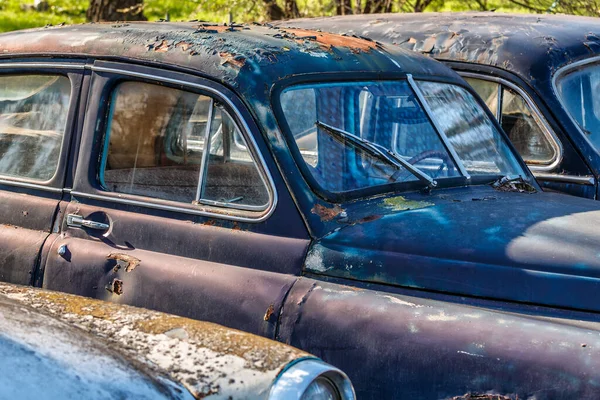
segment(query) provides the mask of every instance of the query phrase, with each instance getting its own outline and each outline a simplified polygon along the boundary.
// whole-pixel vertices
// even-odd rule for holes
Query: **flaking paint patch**
[[[401,211],[417,209],[429,207],[435,205],[432,203],[423,201],[419,201],[409,200],[402,196],[396,196],[394,197],[389,197],[384,199],[383,202],[385,206],[395,211]]]
[[[459,317],[455,316],[446,315],[444,311],[442,311],[439,313],[440,314],[427,316],[428,321],[445,321],[443,322],[452,321],[456,321]]]
[[[327,268],[324,263],[323,258],[322,249],[318,248],[312,248],[307,256],[305,263],[306,269],[319,272],[325,272],[333,267]]]
[[[414,308],[420,308],[425,307],[424,305],[420,305],[402,300],[392,296],[386,295],[382,297],[386,298],[392,302],[392,303],[406,306]]]
[[[462,354],[469,355],[467,356],[479,357],[484,358],[484,356],[482,355],[471,353],[464,351],[457,351],[457,353]]]

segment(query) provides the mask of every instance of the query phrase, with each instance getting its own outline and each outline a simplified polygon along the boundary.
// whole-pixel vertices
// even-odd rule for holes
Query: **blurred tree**
[[[86,15],[87,19],[92,22],[109,21],[142,21],[147,20],[143,13],[144,5],[142,0],[90,0],[90,4],[87,10]]]
[[[559,13],[586,16],[600,17],[600,0],[508,0],[509,2],[525,9],[530,12],[541,13]]]

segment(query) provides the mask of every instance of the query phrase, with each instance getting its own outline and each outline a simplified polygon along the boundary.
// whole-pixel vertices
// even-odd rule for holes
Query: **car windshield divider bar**
[[[431,120],[435,130],[449,152],[453,160],[461,173],[468,181],[472,178],[467,171],[455,150],[438,121],[434,115],[419,87],[418,87],[411,74],[407,74],[407,79],[423,108]]]
[[[316,120],[316,126],[324,129],[332,134],[342,138],[348,140],[356,146],[368,152],[372,155],[384,160],[398,167],[402,167],[407,170],[421,181],[431,187],[437,186],[437,182],[402,158],[384,147],[361,138],[351,133]]]
[[[208,112],[206,127],[205,129],[204,146],[201,162],[199,173],[199,177],[198,184],[195,201],[199,203],[204,193],[204,183],[208,166],[209,159],[211,147],[211,137],[212,123],[214,108],[214,100],[211,96]]]

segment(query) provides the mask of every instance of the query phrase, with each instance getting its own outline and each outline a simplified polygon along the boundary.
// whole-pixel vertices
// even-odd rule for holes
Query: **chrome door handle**
[[[85,219],[81,216],[73,214],[69,214],[67,217],[67,225],[73,227],[79,227],[79,228],[83,227],[96,230],[107,230],[111,227],[107,224]]]

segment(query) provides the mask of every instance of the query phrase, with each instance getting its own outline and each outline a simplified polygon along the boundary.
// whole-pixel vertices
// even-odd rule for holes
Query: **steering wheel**
[[[435,150],[426,150],[410,158],[407,162],[413,165],[425,159],[435,157],[443,159],[442,167],[444,165],[449,166],[452,162],[449,156],[446,152]]]
[[[426,150],[410,158],[407,162],[413,165],[425,159],[434,157],[442,159],[442,163],[436,172],[431,178],[436,178],[445,167],[449,170],[450,166],[453,165],[450,156],[445,152],[437,150]]]

